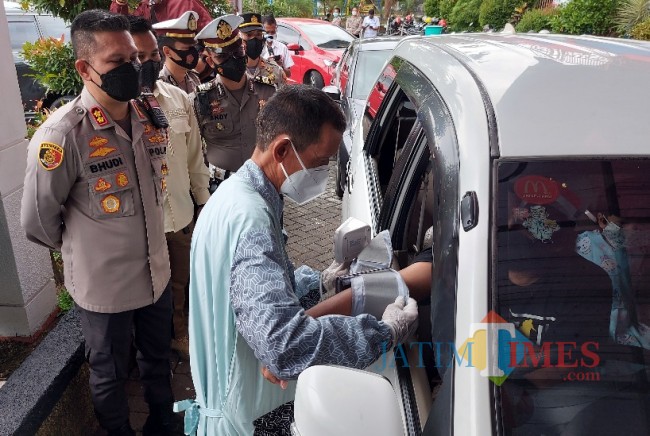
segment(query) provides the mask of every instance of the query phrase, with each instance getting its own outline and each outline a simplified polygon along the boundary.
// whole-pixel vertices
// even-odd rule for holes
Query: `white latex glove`
[[[391,330],[393,339],[393,346],[406,341],[414,333],[417,328],[418,322],[418,311],[417,302],[412,298],[408,298],[408,302],[405,304],[405,299],[402,295],[396,298],[395,302],[388,305],[383,313],[382,320]]]
[[[326,269],[321,272],[321,285],[323,290],[328,294],[332,293],[333,294],[336,288],[336,279],[341,276],[348,274],[349,270],[350,262],[339,263],[334,260],[330,266]]]

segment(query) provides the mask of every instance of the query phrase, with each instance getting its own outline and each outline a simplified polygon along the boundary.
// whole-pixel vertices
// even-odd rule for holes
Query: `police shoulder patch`
[[[64,155],[64,149],[59,145],[49,142],[42,142],[39,147],[38,156],[39,162],[43,168],[49,171],[55,169],[60,166],[63,161]]]

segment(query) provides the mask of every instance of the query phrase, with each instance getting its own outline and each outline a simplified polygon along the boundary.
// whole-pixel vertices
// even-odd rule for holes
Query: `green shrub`
[[[479,10],[483,0],[458,0],[455,5],[448,20],[449,26],[453,31],[462,31],[467,30],[471,31],[480,29],[479,18]]]
[[[630,34],[632,38],[642,40],[650,40],[650,19],[646,19],[646,20],[642,22],[637,24],[631,29]]]
[[[521,6],[524,2],[521,0],[484,0],[480,7],[479,14],[479,22],[481,26],[489,25],[494,29],[502,29],[510,20],[516,7]]]
[[[424,13],[426,16],[433,17],[439,17],[440,15],[440,0],[425,0],[424,5]]]
[[[267,0],[244,0],[243,5],[243,10],[246,12],[256,12],[265,15],[272,13],[277,17],[313,17],[313,4],[311,0],[275,0],[271,3]]]
[[[34,73],[30,75],[33,77],[46,88],[48,92],[52,92],[63,95],[76,95],[80,93],[83,86],[83,83],[74,66],[74,56],[71,44],[55,38],[39,39],[36,43],[26,42],[23,46],[22,53],[27,63],[29,63]]]
[[[440,0],[439,5],[439,16],[445,18],[448,22],[451,15],[452,11],[454,7],[457,2],[457,0]]]
[[[74,307],[74,302],[72,298],[65,287],[62,286],[57,289],[57,305],[62,312],[66,312]]]
[[[560,7],[559,14],[553,18],[552,25],[554,32],[558,33],[581,34],[587,34],[611,36],[614,35],[616,13],[619,2],[618,0],[573,0],[568,3]]]
[[[650,18],[650,0],[620,0],[617,15],[615,20],[618,32],[623,35],[630,34],[632,28]]]
[[[546,8],[544,9],[536,9],[528,10],[522,17],[516,27],[516,31],[522,33],[530,31],[538,32],[543,29],[550,30],[552,29],[552,23],[553,17],[557,16],[560,11],[556,8]]]

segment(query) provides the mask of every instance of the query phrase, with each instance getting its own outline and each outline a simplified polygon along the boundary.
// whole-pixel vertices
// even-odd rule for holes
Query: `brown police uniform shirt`
[[[164,64],[160,72],[159,79],[174,86],[178,87],[187,93],[192,94],[201,83],[201,81],[198,73],[193,70],[188,70],[185,75],[184,82],[179,84],[174,78],[170,72]]]
[[[202,135],[205,141],[208,162],[215,166],[232,172],[237,171],[246,160],[250,158],[255,147],[256,133],[255,120],[259,111],[276,90],[273,86],[255,82],[249,77],[246,83],[240,103],[225,87],[221,81],[221,77],[217,76],[213,81],[200,85],[197,89],[194,101],[194,105]]]
[[[115,313],[144,307],[157,301],[170,279],[169,259],[163,224],[163,193],[165,189],[166,155],[166,131],[155,129],[145,114],[132,101],[130,109],[132,140],[113,121],[85,88],[78,98],[53,113],[38,130],[30,142],[22,203],[21,221],[29,240],[62,251],[66,286],[75,302],[86,310],[104,313]]]
[[[256,68],[251,71],[251,69],[247,69],[248,76],[256,82],[274,86],[276,89],[286,83],[286,75],[281,67],[271,60],[265,60],[260,58],[260,61]]]

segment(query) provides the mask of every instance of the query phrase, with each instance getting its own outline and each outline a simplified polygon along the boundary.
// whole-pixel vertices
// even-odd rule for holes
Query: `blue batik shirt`
[[[295,286],[294,270],[286,252],[281,221],[283,206],[282,197],[257,165],[249,160],[213,194],[200,215],[193,235],[191,255],[190,308],[189,324],[192,377],[197,395],[196,400],[185,404],[187,430],[195,430],[199,434],[249,435],[253,433],[253,420],[293,398],[296,383],[291,382],[285,391],[262,378],[260,368],[265,365],[278,377],[288,380],[294,379],[307,367],[319,364],[333,364],[363,369],[378,359],[391,340],[390,328],[369,314],[350,317],[332,315],[315,319],[307,315],[300,305]]]

